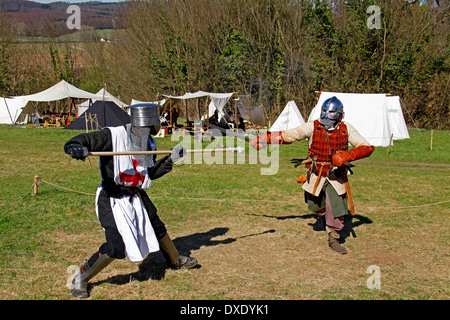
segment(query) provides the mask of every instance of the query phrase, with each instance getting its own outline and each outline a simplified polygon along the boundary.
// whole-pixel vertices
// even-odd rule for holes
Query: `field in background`
[[[280,146],[279,170],[276,175],[259,175],[266,164],[226,164],[188,164],[176,166],[171,173],[153,182],[149,193],[172,238],[182,253],[197,257],[201,268],[189,270],[168,270],[160,253],[151,254],[140,267],[127,260],[116,260],[92,280],[90,299],[258,299],[281,300],[306,299],[449,299],[449,265],[450,161],[450,132],[434,131],[433,147],[430,151],[430,132],[412,129],[409,140],[397,141],[390,149],[378,147],[370,158],[355,162],[350,180],[356,211],[353,221],[356,238],[349,237],[344,245],[350,253],[341,256],[328,249],[326,231],[314,231],[315,218],[303,203],[303,193],[296,179],[305,169],[295,169],[289,160],[306,156],[306,141]],[[70,159],[62,150],[65,141],[81,132],[52,128],[28,128],[1,126],[0,134],[0,299],[72,299],[66,284],[69,266],[82,264],[104,241],[103,232],[96,218],[93,195],[100,181],[98,164],[95,158],[83,162]],[[379,266],[381,284],[380,289],[367,289],[370,266]],[[30,195],[35,174],[43,180],[35,197]],[[159,150],[174,146],[169,136],[158,140]],[[204,147],[214,147],[214,143],[204,143]]]

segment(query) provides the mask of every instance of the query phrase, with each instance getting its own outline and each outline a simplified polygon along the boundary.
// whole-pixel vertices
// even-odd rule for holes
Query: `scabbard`
[[[313,191],[313,195],[315,195],[317,187],[321,178],[322,173],[323,169],[323,167],[321,164],[319,171],[316,182],[315,183]]]
[[[355,210],[353,201],[351,193],[350,186],[347,176],[347,173],[344,174],[345,183],[344,183],[346,191],[348,203],[349,209],[352,216],[356,215],[355,214]],[[345,170],[347,170],[346,168]]]

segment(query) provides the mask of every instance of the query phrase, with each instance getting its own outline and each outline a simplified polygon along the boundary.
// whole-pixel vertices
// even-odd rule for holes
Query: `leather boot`
[[[164,237],[159,240],[159,243],[162,250],[164,256],[167,262],[176,269],[189,269],[197,265],[198,261],[192,257],[187,257],[179,254],[179,253],[168,234],[167,233]]]
[[[347,250],[341,245],[339,241],[340,237],[339,233],[334,230],[335,229],[328,228],[329,233],[328,234],[328,244],[331,249],[341,254],[346,254],[347,252]]]
[[[90,267],[87,261],[80,269],[79,273],[77,273],[72,281],[71,292],[74,297],[81,298],[86,298],[89,296],[87,288],[88,281],[91,279],[109,264],[115,259],[110,257],[106,254],[102,254],[104,255],[99,254],[99,258]]]

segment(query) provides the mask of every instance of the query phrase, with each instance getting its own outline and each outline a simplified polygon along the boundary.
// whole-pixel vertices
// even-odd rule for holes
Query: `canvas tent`
[[[63,129],[76,130],[100,130],[106,127],[112,127],[124,125],[131,122],[131,118],[126,111],[122,110],[118,105],[111,101],[104,101],[98,100],[73,122]]]
[[[265,126],[265,117],[264,113],[263,106],[261,105],[254,107],[251,106],[250,97],[249,95],[239,95],[237,101],[237,108],[241,117],[245,122],[249,123],[253,126]]]
[[[68,98],[93,99],[102,99],[102,95],[93,94],[86,91],[80,89],[72,85],[64,80],[61,81],[49,88],[40,92],[34,94],[14,97],[15,98],[30,101],[44,101],[53,101],[60,100]]]
[[[20,116],[28,101],[27,100],[19,99],[8,98],[0,97],[0,124],[15,124]]]
[[[63,80],[49,88],[40,92],[33,94],[21,96],[15,96],[8,99],[2,99],[5,100],[1,103],[6,103],[10,109],[10,107],[14,108],[20,105],[20,113],[18,108],[14,110],[16,117],[13,121],[18,121],[19,117],[23,119],[25,116],[24,111],[33,116],[37,111],[32,108],[28,108],[29,112],[25,109],[28,102],[42,102],[55,101],[69,98],[90,99],[100,99],[103,97],[80,89]],[[3,104],[1,105],[2,109],[0,115],[3,120]]]
[[[212,116],[215,110],[217,109],[221,118],[224,116],[223,108],[231,97],[232,97],[234,93],[211,93],[202,91],[198,91],[194,93],[187,93],[182,96],[178,96],[162,95],[167,98],[170,99],[167,103],[171,103],[170,100],[177,100],[193,99],[205,97],[210,97],[211,101],[208,107],[208,117]]]
[[[367,94],[347,93],[325,92],[321,92],[318,102],[309,115],[308,121],[319,119],[320,115],[321,107],[324,101],[331,97],[335,96],[344,104],[344,121],[353,125],[358,132],[371,144],[375,146],[389,146],[392,134],[396,130],[393,121],[389,121],[387,97],[385,94]]]
[[[177,100],[191,99],[205,97],[209,97],[214,105],[216,107],[219,112],[223,114],[223,109],[225,105],[228,101],[233,95],[233,93],[211,93],[202,91],[198,91],[194,93],[187,93],[182,96],[177,96],[163,95],[167,98]]]
[[[160,100],[161,101],[149,102],[143,101],[132,99],[130,106],[131,105],[146,103],[158,104],[158,105],[162,106],[166,103],[166,99]]]
[[[128,105],[124,103],[110,93],[104,88],[103,88],[97,92],[96,95],[103,97],[100,99],[90,99],[83,102],[79,104],[77,104],[77,113],[79,117],[84,111],[85,111],[95,102],[99,100],[104,101],[111,101],[124,110]]]
[[[399,96],[386,96],[386,102],[388,117],[391,128],[393,135],[394,140],[408,139],[410,138],[402,110]]]
[[[277,119],[269,130],[271,132],[283,131],[295,128],[305,123],[305,122],[294,100],[292,100],[287,103],[285,107]]]

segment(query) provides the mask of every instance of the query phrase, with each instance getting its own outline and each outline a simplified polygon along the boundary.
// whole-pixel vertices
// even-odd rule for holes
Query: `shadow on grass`
[[[311,214],[297,215],[277,216],[273,215],[261,214],[248,214],[250,215],[262,217],[273,218],[278,220],[299,219],[315,219],[315,222],[311,223],[308,223],[308,225],[312,226],[315,231],[326,231],[324,220],[319,218],[317,214],[309,213]],[[352,229],[359,226],[363,224],[370,224],[374,222],[372,220],[364,216],[356,214],[356,215],[352,217]],[[357,221],[354,220],[357,219]]]
[[[161,251],[150,253],[139,266],[139,270],[133,273],[122,275],[117,275],[101,281],[89,283],[89,290],[93,287],[105,283],[109,283],[118,285],[122,285],[134,280],[141,281],[146,281],[150,279],[155,280],[162,280],[165,276],[166,270],[170,268],[164,256]],[[200,249],[203,246],[213,246],[232,243],[240,239],[275,232],[273,229],[258,233],[251,234],[233,238],[229,238],[221,240],[214,240],[213,238],[226,234],[229,230],[229,228],[221,227],[223,228],[215,228],[207,232],[194,234],[173,239],[173,242],[181,255],[190,256],[191,251]],[[200,264],[193,268],[201,268]]]

